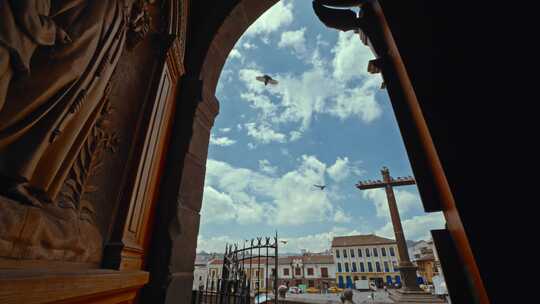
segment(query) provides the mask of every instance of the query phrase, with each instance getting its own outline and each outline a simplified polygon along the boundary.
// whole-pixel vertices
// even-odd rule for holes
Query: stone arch
[[[173,138],[167,154],[167,164],[159,200],[156,222],[161,222],[155,229],[152,252],[149,265],[153,278],[145,293],[155,301],[170,303],[182,301],[187,302],[191,297],[193,270],[199,225],[206,162],[210,133],[214,120],[219,111],[219,102],[215,95],[218,80],[229,53],[240,38],[253,22],[278,1],[274,0],[238,0],[234,1],[220,1],[211,7],[203,1],[192,1],[189,33],[184,61],[185,73],[180,81],[180,94],[177,104],[177,112],[173,129]],[[485,301],[487,297],[477,266],[447,180],[439,159],[407,70],[378,2],[374,1],[375,21],[383,25],[382,39],[388,48],[387,54],[383,54],[385,65],[376,67],[382,70],[414,172],[417,178],[425,209],[429,211],[444,211],[453,240],[458,246],[460,255],[480,298]],[[168,229],[166,223],[181,223],[182,229]],[[365,37],[361,40],[369,46]]]

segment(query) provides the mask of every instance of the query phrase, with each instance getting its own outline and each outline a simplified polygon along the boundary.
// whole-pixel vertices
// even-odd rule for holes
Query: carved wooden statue
[[[75,227],[54,227],[44,223],[53,222],[60,218],[70,225],[75,225],[79,215],[72,215],[70,210],[79,208],[80,196],[71,203],[59,200],[59,192],[65,185],[68,175],[75,175],[76,182],[81,183],[89,168],[79,168],[73,171],[77,158],[83,153],[96,153],[95,149],[104,149],[110,146],[114,139],[99,131],[103,117],[108,111],[107,98],[108,84],[123,49],[129,31],[145,32],[148,28],[140,25],[145,15],[140,12],[132,12],[133,0],[1,0],[0,5],[0,195],[27,206],[41,207],[35,208],[8,206],[3,200],[0,209],[0,218],[31,212],[40,218],[39,222],[46,226],[42,233],[47,238],[44,242],[45,249],[36,248],[32,258],[46,258],[59,248],[73,250],[72,254],[82,256],[79,260],[93,260],[101,248],[85,249],[85,242],[96,243],[100,237],[98,232],[91,229],[86,236],[69,236],[62,229],[70,229]],[[14,230],[9,221],[0,224],[0,241],[12,242],[19,236],[10,235]],[[0,242],[0,256],[19,257],[10,246]],[[142,36],[136,33],[130,41],[136,42]],[[133,7],[142,9],[141,2]]]

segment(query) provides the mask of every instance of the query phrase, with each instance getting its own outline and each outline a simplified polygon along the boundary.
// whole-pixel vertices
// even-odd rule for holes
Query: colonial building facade
[[[308,253],[301,256],[292,256],[281,258],[279,260],[279,282],[284,285],[291,286],[305,285],[308,287],[314,287],[323,290],[335,285],[335,266],[333,258],[331,255],[313,255]]]
[[[401,283],[401,277],[397,268],[399,261],[396,242],[393,240],[381,237],[373,234],[361,235],[335,237],[332,241],[332,252],[336,267],[336,280],[338,287],[342,288],[349,287],[354,287],[354,281],[361,279],[365,279],[375,282],[380,288],[384,284],[391,285],[395,283]]]
[[[439,270],[440,264],[437,257],[435,248],[432,240],[425,241],[423,240],[416,243],[412,246],[409,249],[411,260],[418,268],[417,271],[417,275],[423,283],[426,283],[433,284],[432,277],[440,274]]]
[[[241,266],[245,269],[246,276],[251,282],[252,288],[257,289],[273,288],[273,277],[275,273],[275,266],[274,259],[268,258],[268,264],[266,258],[254,258],[249,262],[247,262]],[[222,278],[223,266],[223,259],[213,259],[208,264],[208,268],[207,281],[205,287],[210,290],[214,290],[218,288],[218,281]]]

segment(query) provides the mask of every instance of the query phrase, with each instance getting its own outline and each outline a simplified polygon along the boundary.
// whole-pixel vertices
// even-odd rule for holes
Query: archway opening
[[[382,189],[361,192],[353,186],[361,179],[378,179],[382,165],[390,167],[395,176],[412,175],[410,166],[394,115],[380,76],[368,73],[368,62],[375,58],[356,32],[338,33],[324,28],[310,11],[310,4],[282,1],[269,10],[239,38],[229,52],[218,82],[215,71],[210,74],[210,66],[221,67],[211,55],[202,73],[216,80],[217,98],[222,106],[210,140],[198,250],[202,255],[222,252],[227,242],[234,243],[262,234],[272,234],[276,229],[287,242],[283,245],[284,253],[302,256],[302,250],[336,255],[336,249],[331,246],[333,237],[353,235],[376,235],[390,238],[394,235],[385,194]],[[396,192],[406,236],[412,241],[429,241],[429,229],[445,227],[442,214],[426,214],[423,210],[419,195],[414,186]],[[352,280],[345,272],[364,269],[357,261],[345,264],[334,259],[332,265],[344,269],[341,279]],[[392,261],[371,264],[372,273],[394,272]],[[277,81],[276,85],[259,83],[256,78],[267,74]],[[221,44],[211,46],[209,51],[223,54],[226,43],[216,37]],[[339,248],[341,255],[360,258],[356,247],[352,252]],[[382,255],[382,248],[369,248],[370,257]],[[227,26],[218,31],[218,37],[227,37]],[[333,279],[337,285],[340,274],[334,270]],[[304,15],[297,15],[294,11],[309,11]]]

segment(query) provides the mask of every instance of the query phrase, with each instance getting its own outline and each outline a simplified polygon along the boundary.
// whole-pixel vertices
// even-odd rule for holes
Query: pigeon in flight
[[[273,78],[266,74],[262,76],[258,76],[257,75],[256,80],[263,82],[264,82],[265,86],[269,84],[276,85],[278,84],[278,81],[274,80]]]
[[[323,189],[327,186],[325,185],[312,185],[315,187],[319,188],[321,190],[325,190]]]

